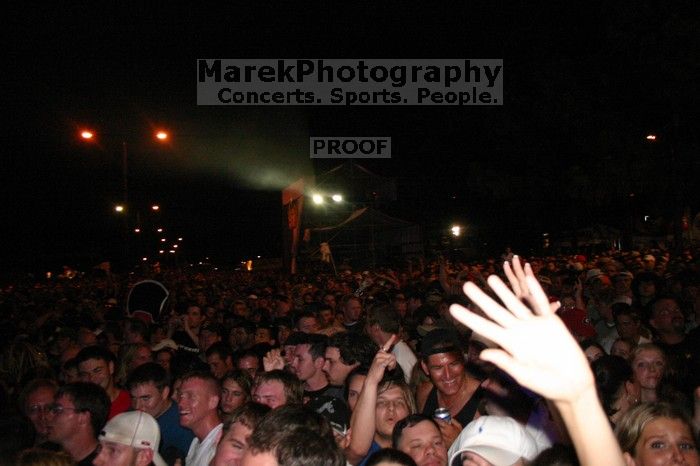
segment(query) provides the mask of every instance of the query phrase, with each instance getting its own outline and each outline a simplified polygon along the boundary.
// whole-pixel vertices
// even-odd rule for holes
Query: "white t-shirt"
[[[220,439],[223,428],[223,422],[209,432],[201,443],[197,437],[194,438],[190,446],[186,459],[186,466],[208,466],[215,455],[217,444]]]
[[[410,347],[404,341],[400,341],[395,344],[392,350],[392,353],[396,358],[399,365],[403,370],[406,382],[409,384],[413,368],[417,361],[417,359]]]

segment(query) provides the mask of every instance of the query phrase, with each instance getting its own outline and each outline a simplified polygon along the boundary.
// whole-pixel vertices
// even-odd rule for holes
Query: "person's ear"
[[[626,466],[636,466],[636,463],[634,459],[629,453],[625,452],[623,454],[624,461],[625,459]]]
[[[167,400],[170,396],[170,388],[169,386],[165,386],[161,394],[163,400]]]
[[[421,368],[427,377],[428,376],[430,375],[429,372],[428,368],[424,361],[420,360]]]
[[[109,361],[108,364],[108,369],[110,376],[114,375],[115,365],[114,367],[114,362]]]
[[[149,448],[137,449],[135,461],[135,466],[147,466],[152,463],[154,455],[154,451]]]
[[[209,408],[213,410],[218,408],[220,401],[220,396],[218,395],[213,395],[211,396],[210,396],[208,404]]]

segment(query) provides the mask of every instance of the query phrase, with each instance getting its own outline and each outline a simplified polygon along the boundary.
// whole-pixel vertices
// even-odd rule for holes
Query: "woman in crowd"
[[[250,375],[245,371],[236,369],[227,373],[222,380],[222,387],[220,401],[220,409],[224,416],[230,415],[237,409],[251,399],[251,395],[252,381]]]
[[[656,345],[649,343],[638,345],[633,352],[631,363],[633,374],[633,380],[636,388],[640,394],[640,400],[643,402],[651,402],[659,400],[659,388],[664,374],[666,363],[666,359],[662,350]]]
[[[676,464],[690,466],[700,466],[700,459],[690,420],[685,413],[678,408],[668,403],[660,402],[658,403],[644,403],[630,410],[620,421],[616,430],[617,437],[628,466],[647,466]]]

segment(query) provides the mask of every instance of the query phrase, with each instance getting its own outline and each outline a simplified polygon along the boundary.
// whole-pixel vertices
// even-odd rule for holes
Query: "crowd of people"
[[[288,275],[278,272],[227,271],[214,269],[152,269],[126,275],[113,274],[108,267],[41,280],[29,277],[4,286],[0,293],[0,411],[0,462],[16,465],[163,465],[200,466],[272,465],[638,465],[679,464],[700,465],[697,449],[700,413],[700,252],[689,250],[676,257],[657,250],[528,258],[526,262],[511,254],[482,262],[410,261],[400,267]],[[155,280],[168,290],[167,301],[137,310],[126,306],[129,291],[142,280]]]

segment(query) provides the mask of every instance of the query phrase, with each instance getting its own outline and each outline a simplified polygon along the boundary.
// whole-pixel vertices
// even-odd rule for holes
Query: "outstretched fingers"
[[[481,360],[492,363],[510,375],[523,386],[529,387],[532,385],[529,382],[532,377],[531,369],[525,366],[521,363],[515,360],[512,356],[502,349],[486,349],[481,352],[479,356]]]
[[[531,293],[532,298],[531,303],[536,313],[542,315],[548,315],[553,314],[556,310],[551,304],[546,294],[532,272],[530,270],[530,274],[526,277]]]
[[[517,319],[508,311],[486,294],[477,286],[471,282],[466,282],[463,288],[466,295],[476,304],[495,322],[505,327],[513,325]]]
[[[492,275],[488,277],[488,284],[497,295],[512,314],[519,319],[527,319],[532,317],[532,313],[524,303],[519,299],[518,295],[513,293],[501,279],[498,276]]]
[[[454,304],[450,307],[450,311],[454,318],[456,319],[466,326],[470,328],[476,333],[498,344],[505,339],[505,333],[503,328],[496,324],[473,313],[459,304]]]

